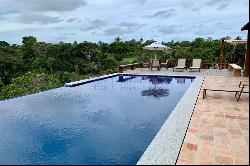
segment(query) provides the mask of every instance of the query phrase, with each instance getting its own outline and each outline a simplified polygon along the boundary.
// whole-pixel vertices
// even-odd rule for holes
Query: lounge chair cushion
[[[201,65],[201,59],[193,59],[192,66],[189,68],[194,69],[199,69]]]
[[[160,65],[159,60],[153,60],[152,63],[152,67],[159,67]]]

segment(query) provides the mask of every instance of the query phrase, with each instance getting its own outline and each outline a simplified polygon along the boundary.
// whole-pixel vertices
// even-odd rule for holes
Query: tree
[[[144,50],[143,47],[156,41],[154,39],[146,40],[138,39],[140,40],[130,39],[132,40],[123,41],[118,36],[111,44],[103,42],[94,43],[85,41],[79,43],[75,42],[71,43],[67,43],[61,42],[56,44],[41,42],[37,42],[36,38],[32,36],[27,36],[23,38],[22,45],[13,44],[11,45],[4,41],[0,41],[0,99],[4,99],[10,97],[14,97],[20,95],[32,93],[61,86],[66,82],[78,80],[85,78],[90,75],[98,75],[113,72],[117,70],[117,65],[138,62],[145,62],[153,57],[153,52]],[[197,38],[192,41],[170,41],[162,42],[162,44],[171,47],[170,51],[158,53],[158,57],[162,62],[170,58],[172,63],[179,58],[186,58],[188,66],[194,58],[201,58],[203,63],[209,63],[216,62],[218,58],[220,45],[221,40],[209,38],[205,39],[201,38]],[[245,51],[245,45],[243,44],[232,45],[225,43],[224,49],[226,61],[236,63],[243,66]],[[175,66],[174,62],[171,66]]]
[[[0,74],[1,82],[5,85],[7,85],[11,83],[11,78],[20,74],[20,65],[21,61],[17,51],[11,47],[9,46],[0,46]]]
[[[115,38],[114,42],[118,42],[118,44],[121,40],[120,36],[119,36]]]
[[[31,36],[26,36],[28,37],[23,37],[23,39],[22,44],[23,42],[22,49],[22,57],[24,68],[25,70],[32,69],[33,65],[32,67],[31,64],[35,57],[38,53],[36,47],[36,43],[37,41],[35,37]]]
[[[238,36],[234,39],[238,40],[242,40],[240,36]]]
[[[10,46],[10,44],[8,42],[4,41],[0,41],[0,46]]]

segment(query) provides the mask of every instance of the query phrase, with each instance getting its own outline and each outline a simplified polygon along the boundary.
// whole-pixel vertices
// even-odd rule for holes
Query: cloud
[[[139,4],[144,5],[147,0],[138,0]]]
[[[205,5],[210,6],[217,6],[217,9],[220,10],[226,9],[229,5],[229,0],[228,1],[222,0],[210,0],[206,2]]]
[[[172,34],[177,32],[177,30],[178,26],[174,25],[169,25],[171,26],[161,26],[158,31],[162,33],[163,34]]]
[[[119,36],[124,39],[137,38],[147,39],[151,36],[155,36],[154,40],[188,39],[192,40],[196,35],[193,33],[201,34],[212,33],[213,29],[215,32],[212,37],[216,38],[225,35],[231,35],[233,31],[237,34],[242,33],[243,38],[246,32],[241,32],[240,28],[247,22],[249,13],[248,7],[250,2],[246,0],[205,0],[201,1],[191,0],[166,1],[166,0],[151,1],[147,0],[128,0],[130,1],[100,0],[95,1],[87,0],[0,0],[0,26],[1,40],[10,41],[16,43],[21,43],[21,37],[27,35],[34,35],[39,39],[45,41],[50,41],[55,35],[57,39],[68,38],[67,41],[82,41],[82,35],[85,40],[111,42],[115,36]],[[75,32],[78,34],[73,36],[65,35],[61,35],[65,32]],[[34,28],[39,28],[35,31],[25,30],[21,32],[20,29]],[[213,25],[215,23],[223,21],[223,24]],[[224,14],[217,14],[221,11]],[[8,33],[5,31],[14,31]],[[148,24],[141,25],[145,22]],[[183,27],[178,26],[183,24]]]
[[[105,20],[95,19],[97,20],[92,20],[88,21],[87,25],[81,28],[80,30],[83,31],[87,31],[97,29],[99,29],[107,24],[107,21]]]
[[[106,29],[104,32],[104,34],[109,36],[118,35],[123,35],[124,34],[134,32],[130,29],[126,29],[119,27],[113,27]]]
[[[56,12],[65,11],[72,11],[80,7],[85,6],[88,4],[83,0],[12,0],[12,3],[13,5],[14,3],[18,10],[38,11],[58,11]]]
[[[81,20],[77,18],[69,18],[66,20],[68,23],[77,22],[81,22]]]
[[[189,8],[193,6],[195,4],[187,0],[184,0],[182,3],[183,8],[186,8],[184,9]]]
[[[119,25],[109,28],[105,29],[104,31],[104,35],[111,36],[117,35],[121,35],[129,33],[131,33],[138,30],[146,24],[141,24],[130,22],[123,21],[125,22],[121,22]]]
[[[199,11],[199,8],[193,8],[192,11],[197,12],[195,11]]]
[[[18,13],[19,12],[14,11],[1,9],[0,14],[0,16],[6,15],[10,15]]]
[[[143,17],[150,17],[148,18],[152,17],[155,17],[168,18],[172,16],[176,15],[175,10],[173,9],[168,9],[166,10],[162,10],[158,11],[151,15],[146,15]]]
[[[219,5],[217,9],[220,10],[226,9],[229,5],[228,3],[224,3],[224,4]]]
[[[223,22],[219,21],[219,22],[214,23],[214,25],[219,26],[219,25],[223,25]]]
[[[1,8],[1,5],[0,7],[0,17],[1,21],[0,19],[1,22],[2,20],[10,18],[19,14],[20,14],[20,13],[16,11],[10,10],[7,9],[7,10]]]
[[[223,2],[225,2],[225,0],[210,0],[205,3],[205,4],[209,6],[213,6]]]
[[[123,21],[125,22],[121,22],[119,25],[123,27],[136,27],[140,25],[141,24],[130,22]]]
[[[70,36],[73,36],[77,34],[75,33],[60,33],[62,34],[58,34],[52,37],[57,41],[61,41],[69,39]]]
[[[53,17],[41,14],[23,14],[16,17],[16,21],[23,24],[37,24],[44,25],[52,23],[57,23],[63,21],[63,20],[58,17]]]
[[[52,37],[57,41],[61,41],[66,40],[70,37],[66,36],[59,35],[57,36]]]
[[[194,33],[196,35],[211,35],[215,34],[215,31],[213,30],[200,30]]]
[[[60,34],[59,35],[69,36],[76,35],[76,33],[62,33]]]
[[[62,30],[63,28],[64,27],[60,27],[56,26],[58,27],[53,27],[50,29],[57,30]]]

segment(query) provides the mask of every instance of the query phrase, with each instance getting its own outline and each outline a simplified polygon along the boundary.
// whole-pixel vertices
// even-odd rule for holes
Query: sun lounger
[[[241,87],[241,85],[249,85],[249,80],[242,80],[241,82],[240,80],[239,87]]]
[[[242,87],[232,87],[234,88],[230,87],[210,87],[212,88],[207,87],[203,88],[203,100],[206,97],[207,91],[213,91],[226,92],[230,92],[235,93],[235,97],[237,97],[237,102],[238,102],[240,98],[242,93],[249,93],[249,84],[244,83],[240,83],[240,85],[238,86],[242,85]]]
[[[189,67],[190,71],[193,69],[198,69],[200,73],[201,63],[201,59],[193,59],[192,66],[193,67]]]
[[[186,64],[185,66],[186,62],[186,59],[178,59],[178,63],[176,67],[173,68],[173,72],[175,69],[183,69],[183,71],[184,71]]]
[[[171,60],[167,59],[165,63],[161,63],[161,66],[166,68],[166,71],[168,69],[169,61]]]
[[[160,70],[160,64],[159,60],[152,60],[151,69],[152,71],[152,68],[157,68],[157,70]]]
[[[248,82],[242,81],[244,82],[240,82],[239,86],[241,86],[242,85],[240,93],[238,95],[237,102],[238,102],[240,98],[242,93],[249,93],[249,82]],[[247,87],[247,91],[246,89]]]

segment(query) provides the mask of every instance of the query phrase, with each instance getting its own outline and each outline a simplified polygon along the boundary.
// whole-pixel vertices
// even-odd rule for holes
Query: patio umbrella
[[[156,51],[163,51],[168,49],[172,49],[168,47],[161,44],[157,42],[153,43],[142,48],[145,49],[155,51],[155,60],[156,58]]]

